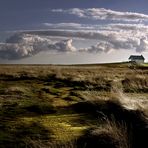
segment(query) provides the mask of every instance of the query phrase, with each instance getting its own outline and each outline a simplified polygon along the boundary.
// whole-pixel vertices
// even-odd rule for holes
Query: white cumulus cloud
[[[6,43],[0,43],[0,58],[5,59],[18,59],[27,57],[32,56],[40,52],[50,51],[63,52],[72,52],[76,50],[74,46],[73,48],[72,41],[72,39],[63,40],[55,42],[51,41],[48,37],[35,35],[27,34],[22,33],[24,34],[19,33],[21,34],[16,34],[13,36],[7,39]]]

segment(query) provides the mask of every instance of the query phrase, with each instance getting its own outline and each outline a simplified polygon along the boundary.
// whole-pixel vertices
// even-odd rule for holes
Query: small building
[[[144,59],[143,55],[132,55],[129,57],[129,61],[137,64],[141,64],[144,63],[145,57]]]

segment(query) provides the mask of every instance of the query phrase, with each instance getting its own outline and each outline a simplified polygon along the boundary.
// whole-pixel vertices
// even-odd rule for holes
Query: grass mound
[[[126,126],[128,135],[125,135],[132,139],[132,140],[127,142],[134,148],[138,148],[141,147],[146,148],[148,145],[147,141],[148,133],[148,121],[146,116],[139,110],[129,110],[125,108],[117,101],[102,101],[98,100],[100,101],[86,101],[78,103],[74,105],[73,104],[74,109],[78,112],[86,112],[97,117],[98,117],[98,121],[100,120],[106,123],[106,120],[112,123],[118,123],[121,125],[124,123]],[[87,147],[95,147],[100,147],[104,148],[105,147],[120,148],[119,144],[123,140],[120,138],[116,139],[116,136],[112,135],[117,131],[113,130],[110,130],[113,132],[107,131],[103,132],[104,130],[93,129],[85,133],[81,140],[80,139],[80,144],[81,146],[83,142],[83,147],[87,142]],[[110,124],[112,129],[118,129],[113,127],[116,124]],[[122,129],[123,128],[118,126],[119,128],[118,130]],[[95,131],[99,131],[99,133],[97,132]]]
[[[128,148],[128,143],[127,139],[125,139],[127,135],[122,135],[126,132],[121,131],[115,127],[113,126],[112,125],[109,129],[107,127],[103,127],[108,129],[101,129],[98,128],[90,129],[87,131],[85,133],[77,142],[78,148],[83,148],[81,147],[90,148],[99,148],[97,147],[102,148]]]

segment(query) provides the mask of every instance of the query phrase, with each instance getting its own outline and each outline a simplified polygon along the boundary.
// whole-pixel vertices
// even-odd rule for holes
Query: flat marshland
[[[105,64],[83,65],[60,66],[52,65],[0,65],[0,147],[3,148],[21,148],[55,148],[59,147],[66,148],[71,148],[75,147],[82,148],[93,148],[97,147],[102,148],[148,148],[148,67],[145,65],[135,68],[129,68],[129,63],[118,63],[116,64]]]

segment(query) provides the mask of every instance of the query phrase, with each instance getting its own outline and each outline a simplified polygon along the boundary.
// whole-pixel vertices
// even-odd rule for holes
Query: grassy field
[[[134,68],[130,68],[129,63],[112,63],[110,64],[76,65],[67,66],[65,65],[16,65],[0,65],[0,146],[2,148],[16,148],[20,147],[25,148],[56,148],[60,147],[65,148],[71,148],[75,147],[82,148],[93,148],[97,147],[104,148],[148,148],[148,67],[144,65]]]

